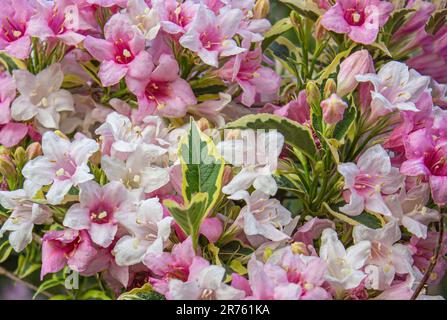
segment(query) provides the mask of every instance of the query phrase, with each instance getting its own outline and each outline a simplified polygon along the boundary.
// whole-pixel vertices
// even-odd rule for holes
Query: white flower
[[[71,187],[90,180],[93,178],[87,163],[89,159],[98,149],[98,145],[94,140],[79,136],[72,142],[59,136],[53,132],[47,132],[43,135],[42,142],[43,155],[36,158],[28,162],[23,169],[22,174],[27,179],[25,182],[25,190],[32,196],[43,186],[52,184],[46,196],[49,203],[55,205],[61,203],[64,197],[69,191]]]
[[[136,150],[124,161],[120,159],[111,157],[106,155],[102,157],[101,166],[110,181],[121,181],[126,187],[134,189],[142,188],[145,193],[150,193],[164,186],[170,181],[169,168],[160,167],[156,164],[163,155],[167,154],[168,150],[155,145],[145,145],[147,144],[138,146]]]
[[[395,243],[401,239],[401,234],[398,223],[395,219],[386,224],[383,228],[376,229],[372,229],[362,225],[355,226],[353,230],[353,235],[354,243],[360,243],[366,241],[371,242],[371,254],[366,263],[365,271],[368,275],[367,287],[379,290],[387,289],[391,284],[395,277],[395,273],[402,274],[413,273],[413,260],[410,250],[404,245]]]
[[[114,216],[118,221],[130,234],[126,235],[119,239],[114,248],[113,252],[117,264],[121,266],[129,266],[142,262],[147,253],[158,253],[162,252],[165,244],[169,237],[171,229],[170,225],[173,220],[172,217],[163,217],[163,208],[158,198],[152,198],[138,202],[128,211],[123,210]]]
[[[245,190],[253,185],[255,189],[271,195],[275,195],[278,188],[276,182],[272,176],[272,174],[276,169],[278,159],[284,144],[284,137],[279,133],[275,131],[271,131],[267,133],[258,133],[255,135],[253,131],[242,131],[242,139],[232,140],[228,140],[221,142],[217,145],[217,149],[225,160],[236,167],[242,167],[241,171],[233,178],[231,182],[221,189],[226,194],[233,194],[241,190]]]
[[[222,282],[225,275],[225,269],[222,267],[214,265],[208,265],[198,272],[189,276],[188,281],[184,282],[177,279],[170,280],[169,285],[169,298],[175,300],[239,300],[245,297],[245,293],[228,285],[227,285]]]
[[[161,26],[159,17],[157,12],[154,8],[149,8],[144,0],[129,0],[127,6],[127,12],[129,16],[131,21],[140,29],[144,36],[146,40],[151,40],[155,39],[159,31]]]
[[[327,264],[327,271],[326,278],[337,291],[356,288],[367,275],[361,270],[371,253],[371,243],[368,241],[361,241],[350,247],[346,250],[341,241],[338,240],[337,233],[332,229],[329,228],[324,230],[321,237],[320,256]]]
[[[383,66],[377,74],[372,74],[356,75],[356,80],[360,82],[371,82],[375,88],[371,93],[372,97],[371,108],[374,115],[380,116],[395,110],[412,111],[419,111],[414,103],[428,87],[430,83],[430,77],[422,76],[414,70],[409,70],[407,65],[403,63],[395,61],[391,61]]]
[[[72,95],[66,90],[60,89],[63,82],[64,76],[60,64],[53,64],[36,75],[32,74],[26,70],[14,70],[13,75],[17,88],[21,95],[14,101],[11,107],[11,114],[13,119],[17,121],[26,121],[35,118],[43,127],[51,129],[58,129],[60,120],[60,112],[67,111],[74,111],[74,104]]]
[[[259,246],[268,239],[275,242],[290,239],[289,235],[285,233],[285,230],[288,225],[292,223],[291,213],[287,209],[283,207],[277,199],[269,199],[268,195],[256,189],[251,195],[246,191],[240,191],[229,197],[229,199],[238,200],[244,199],[247,205],[242,209],[235,223],[241,227],[242,227],[250,243],[255,246]]]
[[[5,231],[10,231],[9,237],[9,241],[11,245],[16,252],[22,251],[32,240],[32,232],[35,224],[39,225],[41,224],[50,223],[52,214],[50,210],[47,206],[34,203],[27,197],[26,192],[22,189],[18,190],[10,191],[0,191],[0,203],[5,209],[12,210],[11,214],[0,230],[0,237],[2,237]]]

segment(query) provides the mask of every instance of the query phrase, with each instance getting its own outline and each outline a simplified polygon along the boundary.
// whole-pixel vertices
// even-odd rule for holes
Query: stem
[[[435,249],[434,254],[430,260],[430,264],[425,273],[421,281],[413,294],[411,298],[411,300],[415,300],[417,298],[424,287],[435,267],[438,261],[441,250],[443,240],[444,228],[443,214],[440,209],[440,211],[441,215],[439,225],[439,235],[437,245]]]
[[[12,273],[0,266],[0,275],[3,275],[10,279],[23,285],[24,285],[30,289],[31,289],[36,292],[38,289],[37,287],[30,283],[29,283],[22,279],[18,277]],[[41,294],[49,298],[53,295],[45,291],[42,291]]]

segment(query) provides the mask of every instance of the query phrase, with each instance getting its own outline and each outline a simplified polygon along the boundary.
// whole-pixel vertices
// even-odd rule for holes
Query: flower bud
[[[253,17],[256,19],[262,19],[267,17],[270,11],[270,1],[268,0],[257,0],[255,5],[254,8]]]
[[[22,147],[17,147],[13,155],[15,165],[17,166],[21,166],[25,164],[26,162],[26,153],[24,148]]]
[[[28,161],[33,159],[41,155],[42,155],[42,148],[40,143],[36,142],[34,142],[28,146],[25,152],[26,158]]]
[[[342,97],[353,91],[357,87],[358,83],[355,77],[358,75],[374,72],[374,67],[372,58],[367,50],[361,50],[352,54],[343,61],[340,66],[340,70],[337,79],[337,92],[338,96]]]
[[[333,93],[329,98],[321,102],[321,106],[323,110],[323,118],[326,123],[331,125],[336,123],[343,119],[343,117],[345,110],[348,106],[340,97]]]
[[[315,36],[316,40],[320,41],[324,38],[327,33],[327,30],[323,27],[321,23],[321,17],[322,19],[321,15],[320,17],[317,21],[315,25]]]
[[[325,100],[326,99],[329,98],[332,94],[336,93],[337,86],[336,85],[335,81],[331,78],[329,78],[326,82],[324,89],[323,95]]]
[[[292,24],[297,30],[301,28],[301,17],[296,11],[292,11],[290,15],[290,20]]]
[[[319,105],[321,98],[320,90],[319,89],[315,82],[311,81],[310,81],[307,83],[306,90],[307,101],[310,106],[317,105]]]
[[[15,175],[16,173],[15,165],[14,164],[9,156],[5,154],[0,154],[0,175],[1,175],[5,177],[10,177]]]

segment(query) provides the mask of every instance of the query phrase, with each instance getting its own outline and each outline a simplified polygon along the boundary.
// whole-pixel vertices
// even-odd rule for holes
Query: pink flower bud
[[[353,91],[357,86],[358,82],[355,78],[356,75],[359,75],[374,72],[374,66],[372,58],[367,50],[361,50],[352,54],[341,63],[340,67],[340,71],[337,77],[337,94],[342,97]]]
[[[338,96],[336,94],[332,94],[329,98],[321,102],[321,106],[323,110],[323,117],[325,122],[329,124],[334,124],[338,122],[343,119],[343,117],[346,107],[347,109],[347,104]]]

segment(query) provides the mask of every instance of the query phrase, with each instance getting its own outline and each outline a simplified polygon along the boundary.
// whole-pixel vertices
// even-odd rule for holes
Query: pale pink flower
[[[242,10],[234,9],[228,10],[217,16],[210,10],[201,4],[197,11],[194,19],[189,27],[187,32],[181,37],[179,41],[182,46],[196,53],[202,60],[206,64],[216,67],[219,65],[218,57],[226,57],[238,54],[246,50],[237,46],[237,44],[232,38],[236,33],[243,16]]]
[[[303,225],[297,229],[293,236],[293,240],[297,242],[301,242],[307,245],[313,245],[313,240],[319,238],[324,229],[330,228],[335,229],[335,225],[334,222],[328,219],[322,219],[314,217]]]
[[[113,249],[113,255],[115,256],[116,262],[119,266],[131,266],[143,262],[147,254],[152,253],[161,253],[167,244],[171,231],[171,225],[173,218],[165,215],[163,207],[158,198],[151,198],[146,200],[137,200],[126,210],[121,210],[116,216],[118,221],[128,233],[120,238]]]
[[[335,124],[342,120],[345,111],[348,107],[347,103],[341,99],[338,95],[334,93],[328,99],[321,101],[321,105],[323,112],[323,118],[326,123],[330,125]]]
[[[195,16],[198,6],[199,5],[191,1],[187,1],[181,2],[174,0],[152,0],[153,7],[157,12],[159,16],[160,22],[161,27],[163,31],[169,34],[177,37],[183,35],[186,31],[188,27],[192,22]]]
[[[87,232],[85,231],[79,231],[68,229],[60,231],[50,231],[46,233],[42,239],[42,265],[40,277],[42,280],[46,274],[60,271],[67,265],[73,270],[81,273],[82,272],[87,269],[90,263],[97,256],[97,251],[94,247]]]
[[[24,59],[28,58],[31,50],[31,38],[28,32],[28,23],[35,10],[30,1],[26,0],[6,0],[2,2],[2,9],[0,13],[0,50],[4,50],[9,55],[20,59]]]
[[[224,80],[238,84],[243,91],[241,100],[243,104],[249,107],[253,105],[257,94],[276,94],[280,86],[280,82],[281,80],[278,74],[270,68],[261,65],[263,56],[261,48],[257,46],[256,50],[243,52],[232,58],[219,70],[219,74]],[[249,47],[249,43],[245,43],[244,47]]]
[[[266,112],[285,117],[300,123],[303,124],[310,125],[310,108],[307,102],[306,91],[302,89],[299,93],[297,98],[290,101],[284,106],[278,106],[271,104],[267,104],[262,108],[260,112]]]
[[[125,206],[128,199],[128,193],[124,186],[118,182],[111,182],[102,187],[94,181],[88,181],[80,185],[80,203],[74,204],[68,209],[63,222],[64,226],[68,227],[75,230],[87,230],[93,242],[98,245],[105,248],[109,247],[115,237],[118,227],[118,222],[115,216]]]
[[[265,300],[326,300],[332,298],[330,294],[322,287],[325,282],[326,265],[324,261],[318,257],[312,256],[306,256],[294,253],[291,247],[288,246],[273,253],[264,265],[253,256],[248,263],[248,281],[243,277],[233,274],[232,286],[245,291],[248,299]]]
[[[36,225],[51,223],[52,212],[48,206],[35,203],[28,197],[23,189],[11,191],[0,191],[0,203],[2,207],[12,212],[7,220],[5,221],[0,229],[0,239],[5,231],[10,231],[9,238],[9,243],[17,253],[21,251],[32,242],[32,232],[35,224]]]
[[[61,88],[64,77],[60,63],[52,65],[35,75],[26,70],[14,70],[13,75],[20,96],[13,101],[11,108],[11,115],[14,120],[19,121],[26,121],[35,118],[39,124],[48,129],[59,129],[61,113],[74,111],[73,98],[70,92]]]
[[[342,97],[355,90],[359,82],[356,80],[356,76],[374,72],[374,64],[371,56],[367,50],[359,50],[348,56],[340,65],[340,69],[337,75],[337,94]]]
[[[239,300],[245,297],[245,293],[241,290],[236,289],[224,283],[225,271],[224,267],[213,265],[209,265],[209,262],[199,257],[195,257],[190,267],[188,277],[186,281],[182,281],[178,279],[171,279],[169,282],[169,290],[166,295],[166,298],[170,300]]]
[[[62,1],[51,2],[35,1],[37,13],[30,20],[28,26],[28,34],[44,40],[59,40],[70,46],[74,46],[83,41],[85,37],[81,34],[79,32],[80,23],[79,10],[77,6],[68,0],[60,0]]]
[[[228,198],[235,200],[243,199],[246,203],[246,206],[242,208],[235,222],[236,225],[242,228],[249,242],[256,247],[269,240],[276,242],[286,240],[291,238],[283,231],[292,221],[291,212],[284,208],[277,199],[269,199],[269,196],[261,191],[257,190],[250,195],[247,191],[239,191]]]
[[[398,191],[403,182],[403,178],[399,173],[399,169],[392,167],[389,156],[381,145],[375,145],[364,152],[357,160],[357,164],[351,163],[343,163],[338,166],[338,171],[343,175],[345,182],[345,189],[349,190],[350,196],[349,203],[340,208],[340,212],[355,216],[360,214],[365,210],[390,216],[391,213],[384,200],[383,194],[392,194]]]
[[[105,25],[104,31],[105,39],[95,38],[91,36],[87,36],[84,42],[84,46],[91,55],[97,60],[101,62],[100,69],[98,74],[104,86],[111,86],[117,84],[121,79],[130,77],[140,79],[146,78],[151,70],[148,68],[152,63],[150,54],[145,49],[145,38],[137,27],[133,25],[126,15],[118,13],[112,16]]]
[[[327,29],[334,32],[347,34],[350,39],[356,42],[364,44],[371,44],[376,40],[379,29],[384,25],[393,9],[393,5],[387,1],[373,0],[365,0],[361,1],[355,0],[337,0],[336,4],[327,11],[322,17],[321,24]]]
[[[23,176],[27,179],[25,182],[25,188],[29,194],[34,195],[42,186],[51,185],[46,197],[50,204],[55,205],[61,203],[64,197],[69,191],[71,187],[90,180],[93,178],[87,163],[89,159],[98,149],[98,145],[94,140],[83,137],[78,137],[72,142],[59,136],[52,132],[47,132],[43,135],[42,142],[43,155],[36,158],[26,163],[22,171]]]
[[[11,102],[15,99],[16,95],[16,87],[13,78],[6,72],[2,72],[0,75],[0,88],[3,88],[0,92],[0,144],[8,148],[16,145],[27,135],[28,131],[27,125],[13,122],[11,118],[11,112],[10,108]]]
[[[383,290],[388,289],[395,278],[396,274],[403,275],[414,272],[412,267],[413,261],[410,250],[402,244],[395,243],[401,239],[401,233],[397,221],[392,220],[383,227],[378,229],[372,229],[362,225],[355,226],[353,230],[353,235],[354,243],[359,243],[363,241],[369,241],[371,244],[371,253],[366,262],[365,272],[368,276],[366,282],[367,288],[371,288],[377,290]]]
[[[138,97],[139,107],[146,115],[155,114],[166,117],[180,118],[186,115],[188,106],[196,104],[197,100],[189,84],[184,79],[180,78],[178,64],[174,57],[166,54],[162,54],[159,59],[158,65],[153,69],[151,64],[146,66],[150,73],[146,78],[139,80],[128,79],[129,89]]]

